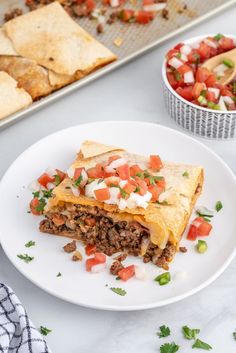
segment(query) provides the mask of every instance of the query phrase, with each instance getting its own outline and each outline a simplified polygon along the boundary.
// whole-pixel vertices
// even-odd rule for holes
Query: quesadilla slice
[[[81,149],[75,161],[68,170],[68,176],[52,192],[53,197],[49,199],[48,203],[45,209],[45,219],[41,221],[39,229],[43,232],[58,235],[80,240],[86,244],[95,245],[97,250],[108,255],[123,251],[131,255],[141,256],[144,262],[152,261],[156,265],[168,270],[168,265],[178,250],[180,240],[197,199],[201,192],[203,181],[203,167],[162,162],[158,154],[146,157],[128,152],[117,147],[104,145],[91,141],[87,141],[82,144]]]
[[[12,43],[15,51],[21,56],[35,61],[40,65],[58,74],[71,76],[77,72],[81,72],[85,75],[93,71],[97,68],[116,60],[116,56],[108,49],[90,35],[77,24],[66,12],[58,2],[53,3],[26,14],[13,19],[3,25],[4,29]]]
[[[0,119],[2,119],[9,115],[29,106],[32,102],[31,96],[23,89],[17,87],[17,82],[10,76],[6,73],[2,71],[0,71]]]

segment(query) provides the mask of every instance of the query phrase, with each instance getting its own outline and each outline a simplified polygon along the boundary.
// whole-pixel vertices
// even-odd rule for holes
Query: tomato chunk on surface
[[[193,86],[188,86],[186,87],[178,87],[176,90],[176,91],[180,96],[189,101],[191,101],[193,98],[192,91],[193,93]]]
[[[163,169],[163,164],[161,159],[159,155],[150,155],[149,161],[150,169],[155,172],[159,171],[162,167]]]
[[[121,166],[116,169],[116,171],[119,176],[122,180],[128,180],[130,177],[130,169],[128,164],[125,164]]]
[[[56,169],[56,172],[60,179],[60,183],[61,182],[66,178],[67,174],[62,171],[58,169]]]
[[[101,188],[103,189],[94,190],[94,192],[95,196],[98,201],[105,201],[109,199],[110,197],[110,193],[109,188]]]
[[[121,280],[126,281],[133,277],[135,274],[135,266],[133,265],[131,265],[122,269],[118,272],[118,276]]]
[[[192,240],[197,240],[195,239],[199,236],[207,236],[209,235],[211,230],[212,230],[212,225],[208,222],[203,219],[205,218],[199,217],[198,217],[194,219],[191,224],[189,230],[187,237],[187,239]]]
[[[190,225],[189,232],[188,230],[187,238],[188,240],[192,240],[193,241],[197,239],[197,227],[193,226],[195,225]]]
[[[50,176],[49,174],[45,173],[44,173],[37,179],[39,183],[39,184],[45,187],[46,188],[47,188],[47,184],[49,183],[53,183],[55,179],[55,178]]]
[[[153,20],[153,13],[148,11],[137,11],[137,13],[135,15],[136,22],[142,24],[147,24],[151,21]]]
[[[87,256],[90,256],[96,252],[96,245],[88,244],[87,246],[86,244],[85,251]]]
[[[102,264],[106,262],[106,255],[102,253],[96,253],[95,251],[94,257],[90,258],[86,260],[86,271],[90,272],[93,266],[100,264]]]
[[[38,211],[37,208],[38,207],[40,202],[39,203],[39,199],[35,197],[35,198],[32,199],[30,203],[30,209],[32,214],[35,215],[41,215],[42,213],[42,211]]]
[[[128,182],[127,183],[123,188],[123,189],[126,193],[130,194],[136,190],[136,185],[135,187],[134,183]]]
[[[151,185],[148,187],[148,191],[152,194],[152,199],[150,200],[154,202],[158,201],[159,196],[163,189],[159,187],[156,185]]]

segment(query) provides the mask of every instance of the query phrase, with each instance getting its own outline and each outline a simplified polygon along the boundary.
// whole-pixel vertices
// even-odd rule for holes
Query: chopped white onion
[[[119,5],[119,0],[110,0],[110,3],[111,7],[118,7]]]
[[[146,11],[155,12],[163,10],[167,5],[166,3],[159,3],[155,4],[156,3],[148,5],[143,6],[143,10]]]
[[[135,277],[140,280],[145,280],[147,279],[147,275],[146,270],[144,267],[145,266],[135,266]]]
[[[71,186],[71,190],[74,196],[78,197],[80,194],[80,193],[79,189],[73,186]]]
[[[224,103],[229,104],[234,104],[234,102],[232,98],[228,96],[222,96],[222,97],[224,101]]]
[[[185,44],[180,48],[180,52],[185,55],[191,54],[190,53],[192,50],[191,46],[190,46],[186,44]]]
[[[55,188],[55,184],[54,184],[50,182],[48,183],[47,184],[47,189],[50,190]]]
[[[119,186],[122,188],[129,182],[126,180],[122,180],[119,182]]]
[[[121,198],[119,202],[119,205],[118,206],[120,210],[124,210],[127,206],[127,203],[125,199]]]
[[[108,204],[118,204],[119,200],[120,191],[118,187],[111,187],[109,188],[110,196],[109,200],[106,200],[105,203]]]
[[[218,103],[220,107],[220,111],[221,110],[227,111],[227,108],[224,101],[223,97],[221,96]]]
[[[99,264],[92,266],[91,271],[93,273],[99,273],[105,270],[106,266],[106,264],[104,263],[100,264]]]
[[[87,172],[83,169],[81,172],[82,180],[80,183],[80,186],[83,187],[87,184],[88,178]]]
[[[213,69],[213,73],[214,71],[217,75],[221,75],[220,74],[225,72],[225,71],[229,69],[228,66],[227,66],[223,63],[218,65]]]
[[[191,43],[192,48],[197,49],[199,48],[200,44],[201,43],[197,42],[192,44]]]
[[[180,59],[185,62],[189,61],[188,60],[187,56],[185,54],[181,54]]]
[[[205,216],[214,216],[215,212],[214,210],[206,208],[205,206],[198,206],[197,208],[196,206],[196,211],[201,214]]]
[[[117,159],[111,162],[110,165],[105,167],[105,171],[108,173],[112,173],[116,170],[115,169],[125,164],[127,163],[125,162],[127,162],[125,158],[120,158],[118,159]]]
[[[203,40],[205,41],[204,42],[209,46],[215,49],[217,49],[218,45],[217,47],[217,43],[207,38]]]
[[[215,99],[218,99],[220,94],[220,89],[211,87],[209,87],[208,90],[209,92],[213,92],[215,96]]]
[[[85,195],[89,197],[95,198],[95,196],[94,191],[97,190],[105,188],[107,188],[107,186],[104,181],[103,181],[99,183],[97,178],[97,180],[96,180],[89,184],[86,184],[85,189]]]
[[[177,69],[184,64],[183,63],[183,62],[177,58],[176,57],[172,57],[168,62],[168,64],[176,69]]]
[[[67,174],[69,178],[73,178],[74,174],[74,172],[75,168],[73,167],[69,167],[71,168],[67,169]]]
[[[192,71],[187,71],[189,72],[184,73],[184,82],[187,83],[193,83],[194,81],[194,76]]]

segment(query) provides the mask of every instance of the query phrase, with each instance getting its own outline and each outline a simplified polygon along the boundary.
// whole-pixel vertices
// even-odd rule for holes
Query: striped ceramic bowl
[[[175,122],[184,129],[192,133],[205,138],[214,139],[229,139],[236,138],[236,110],[232,111],[223,111],[206,108],[195,105],[178,95],[170,85],[166,75],[166,60],[165,60],[162,67],[162,73],[164,96],[165,103],[168,113]],[[205,35],[203,36],[199,36],[185,41],[184,43],[189,44],[196,43],[210,35]],[[235,40],[236,40],[236,36],[230,35],[225,35]]]

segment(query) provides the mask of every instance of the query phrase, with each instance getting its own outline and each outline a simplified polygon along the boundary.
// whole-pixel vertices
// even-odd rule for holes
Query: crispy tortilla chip
[[[102,65],[109,63],[115,60],[116,56],[108,49],[96,40],[80,27],[77,23],[73,21],[63,8],[58,2],[53,2],[52,4],[13,19],[3,25],[8,36],[11,40],[16,51],[22,56],[34,60],[39,64],[59,74],[72,76],[78,70],[87,73]]]
[[[122,151],[123,149],[113,146],[101,144],[93,141],[85,141],[81,146],[81,152],[83,156],[85,159],[94,157],[108,152],[115,151]]]
[[[14,49],[10,40],[7,36],[4,29],[2,28],[0,28],[0,55],[14,55],[16,56],[17,54]]]
[[[9,115],[13,113],[30,105],[32,102],[31,96],[23,89],[17,87],[17,82],[5,72],[0,71],[0,119],[4,118]]]
[[[43,96],[47,95],[53,91],[53,87],[50,84],[48,78],[48,71],[39,65],[33,60],[15,56],[6,56],[2,55],[0,58],[0,70],[7,72],[11,76],[18,82],[18,86],[24,88],[31,96],[33,100]]]

